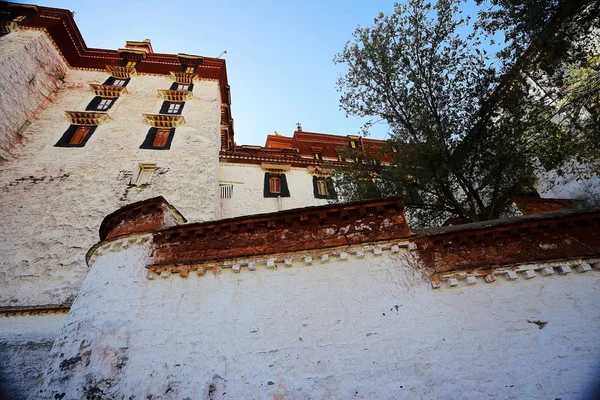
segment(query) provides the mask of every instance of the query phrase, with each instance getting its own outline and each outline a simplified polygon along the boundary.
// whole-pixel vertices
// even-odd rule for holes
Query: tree
[[[552,108],[543,102],[526,102],[528,87],[510,83],[510,94],[494,101],[494,106],[488,106],[499,79],[491,58],[473,30],[468,18],[462,16],[459,0],[441,0],[433,5],[423,0],[411,0],[404,4],[396,4],[392,15],[378,15],[371,27],[358,27],[353,38],[335,58],[334,62],[348,65],[348,72],[338,80],[338,90],[342,93],[340,104],[346,114],[383,120],[390,128],[390,146],[385,150],[365,149],[346,156],[357,160],[339,171],[336,179],[342,199],[351,199],[397,195],[406,196],[415,220],[421,226],[438,224],[453,216],[468,221],[495,219],[509,210],[513,197],[532,190],[536,168],[553,168],[563,162],[572,153],[570,136],[552,121]],[[364,127],[366,133],[373,123],[371,119]],[[377,163],[384,156],[390,163]]]
[[[490,35],[503,34],[505,45],[498,53],[499,59],[503,61],[505,69],[510,69],[528,48],[534,43],[537,52],[548,56],[544,61],[549,64],[557,61],[562,62],[569,58],[568,62],[576,62],[584,58],[586,53],[578,39],[584,36],[590,29],[598,24],[598,18],[600,11],[600,1],[596,0],[476,0],[481,9],[477,26]]]

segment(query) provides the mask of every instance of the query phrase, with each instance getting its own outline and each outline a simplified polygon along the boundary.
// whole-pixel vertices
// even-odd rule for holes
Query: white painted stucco
[[[83,148],[62,148],[53,147],[69,126],[64,110],[83,111],[94,96],[88,84],[102,83],[109,77],[108,73],[100,71],[68,70],[62,84],[53,97],[37,109],[19,144],[11,150],[13,159],[0,165],[0,181],[2,228],[0,235],[0,285],[4,288],[0,293],[0,306],[38,305],[68,303],[74,298],[87,271],[84,260],[85,251],[98,240],[98,227],[106,215],[129,203],[161,195],[177,207],[191,221],[219,219],[218,170],[218,152],[220,144],[220,98],[218,81],[197,81],[193,87],[194,98],[186,102],[183,112],[186,124],[176,130],[170,150],[163,151],[139,149],[150,127],[144,123],[142,113],[158,113],[162,102],[156,89],[169,89],[172,81],[169,77],[140,74],[133,76],[127,87],[127,93],[122,95],[108,112],[111,121],[99,126]],[[131,187],[130,182],[140,162],[156,163],[157,169],[149,185],[142,187]],[[12,70],[8,77],[0,67],[0,85],[6,86],[7,81],[27,82],[30,72],[27,68]],[[33,56],[42,57],[41,62],[53,62],[59,55],[55,50],[46,55],[40,51]],[[34,32],[34,43],[47,41]]]
[[[221,199],[221,218],[272,212],[283,210],[328,204],[328,200],[315,198],[313,187],[313,175],[308,172],[307,168],[292,168],[285,173],[291,197],[281,197],[281,210],[279,207],[277,198],[264,198],[264,180],[265,172],[258,164],[247,164],[221,163],[219,167],[219,184],[233,184],[233,194],[231,199]]]
[[[49,39],[43,32],[28,30],[15,32],[0,37],[0,160],[8,160],[12,158],[11,150],[21,142],[19,131],[27,120],[35,117],[39,109],[43,109],[52,102],[58,90],[62,85],[68,67]]]
[[[58,334],[66,319],[66,313],[54,313],[56,314],[0,316],[0,398],[16,400],[29,398],[29,392],[35,387],[43,371],[55,338]]]
[[[227,268],[220,273],[148,280],[145,270],[147,247],[134,245],[128,249],[100,255],[94,263],[53,350],[51,365],[34,398],[83,398],[92,391],[107,398],[157,398],[168,399],[231,398],[279,399],[420,398],[424,399],[489,398],[520,399],[577,399],[597,388],[600,369],[600,342],[595,335],[600,324],[600,303],[596,300],[600,281],[600,271],[543,276],[538,272],[534,279],[498,280],[487,285],[479,277],[476,284],[433,290],[421,273],[415,257],[407,251],[391,254],[388,250],[378,256],[368,251],[363,259],[351,254],[346,262],[335,256],[323,264],[315,255],[311,266],[302,261],[305,254],[285,254],[296,259],[289,269],[280,264],[270,271],[263,263],[253,273],[244,267],[238,275]]]

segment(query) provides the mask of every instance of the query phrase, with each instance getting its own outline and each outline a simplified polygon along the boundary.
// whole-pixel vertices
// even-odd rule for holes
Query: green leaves
[[[421,0],[410,0],[406,3],[396,5],[392,15],[378,15],[372,27],[359,27],[344,48],[333,61],[347,65],[349,71],[338,80],[338,89],[341,93],[340,106],[348,114],[385,121],[390,129],[390,147],[383,149],[359,149],[349,152],[344,156],[355,161],[338,170],[336,181],[341,198],[348,200],[396,195],[405,195],[411,206],[412,214],[418,216],[412,225],[426,226],[442,223],[451,216],[470,221],[497,218],[510,208],[514,195],[531,190],[536,172],[540,167],[553,168],[560,165],[576,153],[574,140],[578,135],[568,133],[576,124],[561,125],[556,123],[556,107],[543,95],[531,95],[532,87],[526,83],[538,79],[530,75],[514,75],[509,79],[505,77],[500,91],[497,84],[502,80],[496,71],[497,60],[490,58],[481,37],[460,10],[461,0],[439,0],[434,4]],[[578,80],[595,76],[593,71],[572,70],[572,87],[579,87]],[[501,26],[498,19],[489,19],[482,26],[490,31]],[[510,8],[497,15],[515,17],[519,10]],[[383,164],[372,163],[372,159],[384,160]],[[501,0],[494,0],[494,4],[503,4]],[[368,132],[370,122],[363,129]]]

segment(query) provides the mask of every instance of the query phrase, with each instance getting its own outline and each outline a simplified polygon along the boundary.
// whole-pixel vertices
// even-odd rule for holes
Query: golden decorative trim
[[[176,72],[172,71],[170,74],[174,81],[175,81],[179,84],[184,84],[188,85],[193,83],[194,77],[197,75],[193,73],[180,72]]]
[[[181,115],[175,115],[153,114],[143,114],[146,123],[154,127],[159,128],[175,128],[185,124],[185,118]]]
[[[192,99],[193,95],[192,91],[184,90],[158,90],[159,96],[163,99],[167,101],[174,102],[181,102]]]
[[[128,79],[132,77],[130,76],[136,75],[136,71],[134,67],[121,66],[117,66],[107,65],[106,68],[109,74],[110,73],[114,78],[121,79]]]
[[[17,31],[19,27],[17,23],[13,21],[0,21],[0,34],[6,34]]]
[[[316,176],[320,178],[326,178],[330,177],[333,173],[332,169],[323,168],[318,166],[308,166],[307,169],[308,173],[314,176]]]
[[[261,169],[267,172],[278,174],[284,173],[290,170],[292,165],[288,164],[274,164],[262,163],[261,165]]]
[[[110,120],[109,116],[106,112],[88,111],[65,111],[65,112],[70,123],[75,125],[90,126],[94,126],[99,125]]]
[[[117,53],[122,56],[124,54],[135,54],[141,56],[141,59],[145,59],[147,55],[147,52],[143,50],[128,48],[121,48],[117,50]]]
[[[226,125],[230,123],[232,121],[229,106],[228,104],[221,104],[221,125]]]
[[[90,84],[90,87],[96,96],[106,97],[110,98],[119,97],[123,93],[127,93],[127,89],[123,86],[105,85],[94,84]]]

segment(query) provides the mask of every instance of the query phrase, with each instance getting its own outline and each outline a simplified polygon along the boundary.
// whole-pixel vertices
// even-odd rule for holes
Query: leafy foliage
[[[503,32],[505,45],[498,54],[506,69],[511,68],[517,60],[533,42],[539,53],[549,56],[545,61],[546,63],[561,62],[570,57],[570,62],[580,60],[585,53],[577,39],[583,36],[598,22],[598,14],[600,10],[600,1],[596,0],[524,0],[520,1],[508,0],[475,0],[481,8],[477,25],[486,33],[492,35]]]
[[[453,216],[466,221],[475,221],[497,218],[510,210],[513,197],[531,191],[536,170],[542,166],[548,169],[562,164],[574,151],[573,135],[553,121],[557,109],[546,96],[529,96],[531,88],[517,80],[505,83],[500,97],[495,91],[500,78],[493,66],[493,61],[468,21],[460,12],[460,0],[439,0],[434,5],[423,0],[411,0],[404,4],[396,4],[393,14],[377,16],[372,27],[358,27],[353,38],[335,58],[334,62],[348,65],[348,72],[338,80],[338,90],[342,93],[340,104],[347,114],[383,120],[390,126],[391,138],[387,149],[360,148],[345,155],[356,161],[339,170],[336,180],[341,197],[345,199],[369,198],[397,195],[406,196],[417,224],[423,226],[438,224]],[[364,128],[365,133],[374,122],[368,122]]]

